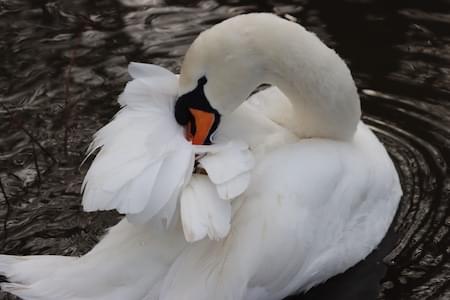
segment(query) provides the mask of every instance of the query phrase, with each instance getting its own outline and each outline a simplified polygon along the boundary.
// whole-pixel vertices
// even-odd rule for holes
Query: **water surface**
[[[178,72],[184,52],[199,32],[224,19],[245,12],[268,11],[301,23],[339,53],[350,66],[361,96],[364,121],[370,125],[385,145],[394,161],[400,175],[404,193],[396,219],[385,241],[369,258],[347,272],[295,299],[450,299],[449,214],[450,178],[448,168],[450,160],[450,13],[448,1],[331,1],[327,0],[281,1],[192,1],[146,0],[95,1],[81,0],[37,1],[9,0],[0,2],[0,238],[2,253],[26,255],[31,254],[80,255],[89,250],[98,240],[106,228],[120,220],[115,212],[85,213],[81,211],[79,190],[86,167],[79,167],[94,132],[109,121],[118,108],[116,99],[128,79],[126,68],[129,61],[151,62]],[[0,295],[0,299],[13,299],[9,296]]]

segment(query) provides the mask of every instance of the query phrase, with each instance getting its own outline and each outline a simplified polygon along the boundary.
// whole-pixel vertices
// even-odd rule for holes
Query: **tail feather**
[[[2,279],[0,282],[0,290],[11,293],[28,300],[43,299],[53,299],[42,297],[42,291],[38,293],[35,293],[38,283],[43,281],[44,278],[50,278],[56,274],[62,269],[67,267],[79,258],[74,257],[54,256],[28,256],[22,257],[18,256],[0,255],[0,275]],[[53,284],[54,288],[57,284]]]
[[[154,226],[143,225],[137,226],[130,224],[126,219],[111,229],[99,244],[83,257],[45,256],[30,256],[22,257],[16,256],[0,255],[0,274],[4,280],[0,283],[0,287],[3,291],[11,293],[25,300],[124,300],[158,299],[147,295],[157,295],[160,291],[152,291],[160,286],[160,282],[175,258],[186,244],[182,234],[172,234],[152,229]]]

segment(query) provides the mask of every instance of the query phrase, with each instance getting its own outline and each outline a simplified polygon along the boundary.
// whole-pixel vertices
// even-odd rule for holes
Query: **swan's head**
[[[181,125],[186,126],[187,134],[194,144],[211,144],[211,138],[219,124],[221,116],[231,113],[247,98],[257,85],[256,81],[261,81],[262,74],[259,63],[245,45],[247,41],[245,34],[240,30],[242,17],[235,17],[218,24],[200,34],[189,48],[182,64],[179,81],[179,97],[176,103],[175,112],[176,119]]]

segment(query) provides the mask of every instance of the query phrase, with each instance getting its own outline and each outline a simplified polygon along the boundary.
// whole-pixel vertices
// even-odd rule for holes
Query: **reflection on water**
[[[128,78],[126,67],[129,61],[152,62],[177,71],[184,53],[197,34],[207,27],[233,15],[254,11],[271,11],[292,20],[297,20],[314,32],[343,57],[350,66],[360,91],[365,120],[386,145],[400,173],[404,194],[396,220],[391,231],[378,250],[365,261],[344,274],[296,299],[450,299],[449,220],[450,178],[447,165],[450,161],[450,55],[450,14],[444,14],[450,6],[444,1],[336,1],[314,0],[253,2],[249,1],[193,1],[187,6],[183,1],[143,0],[97,1],[79,0],[41,1],[10,0],[0,2],[0,198],[2,253],[19,254],[49,254],[80,255],[92,247],[107,227],[117,222],[119,216],[113,212],[81,213],[79,189],[86,167],[78,168],[92,134],[110,119],[117,110],[116,99]]]

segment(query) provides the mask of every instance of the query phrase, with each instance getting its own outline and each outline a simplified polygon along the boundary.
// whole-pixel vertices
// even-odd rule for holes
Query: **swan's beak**
[[[188,108],[194,118],[194,122],[189,122],[186,126],[186,138],[194,144],[197,145],[209,144],[212,142],[209,140],[212,128],[213,129],[216,117],[214,113],[206,112],[202,110],[192,108]]]

